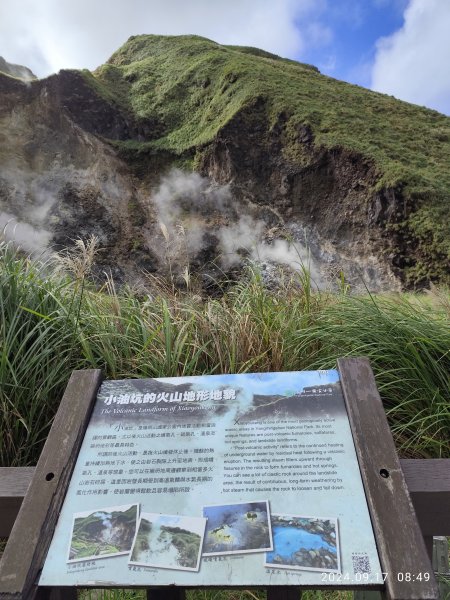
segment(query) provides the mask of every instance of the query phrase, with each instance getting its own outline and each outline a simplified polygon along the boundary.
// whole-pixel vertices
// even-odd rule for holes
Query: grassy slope
[[[286,143],[283,151],[287,160],[298,163],[304,160],[298,147],[297,132],[299,123],[312,126],[317,146],[350,148],[375,161],[380,175],[377,188],[392,188],[403,191],[404,197],[412,199],[417,209],[409,219],[408,226],[432,255],[450,259],[449,199],[450,193],[450,118],[439,113],[321,75],[314,67],[279,57],[254,48],[221,45],[197,36],[161,36],[143,35],[133,37],[92,75],[86,72],[86,77],[99,93],[139,120],[158,119],[162,127],[161,135],[149,142],[130,141],[119,143],[123,150],[134,153],[154,154],[165,150],[178,157],[195,156],[195,149],[213,140],[221,128],[243,107],[257,97],[266,98],[269,122],[273,124],[281,113],[288,115]]]
[[[247,102],[258,96],[269,98],[272,121],[283,111],[290,115],[293,123],[307,123],[312,126],[318,143],[328,147],[346,146],[374,158],[384,173],[383,184],[396,184],[403,173],[412,190],[427,189],[447,194],[450,183],[450,118],[439,113],[321,75],[309,66],[243,47],[226,47],[196,36],[135,36],[115,53],[107,64],[97,69],[96,78],[108,88],[112,85],[117,98],[139,117],[159,116],[166,126],[166,134],[153,144],[180,152],[212,140],[222,126]]]

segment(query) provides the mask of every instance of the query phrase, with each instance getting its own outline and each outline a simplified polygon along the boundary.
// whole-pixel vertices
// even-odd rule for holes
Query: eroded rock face
[[[400,229],[394,234],[391,226],[402,222],[407,209],[400,190],[373,191],[380,176],[372,162],[344,148],[324,149],[316,144],[311,129],[305,125],[291,130],[288,116],[282,113],[274,125],[268,123],[263,98],[257,98],[238,113],[221,129],[214,140],[190,153],[202,175],[227,188],[227,207],[202,205],[208,190],[199,192],[199,206],[185,206],[177,213],[181,226],[197,228],[197,240],[187,250],[169,255],[172,249],[161,228],[162,213],[153,200],[162,175],[169,170],[173,157],[163,153],[150,155],[136,167],[133,157],[124,160],[123,146],[120,155],[115,145],[117,141],[145,141],[157,136],[161,125],[156,121],[136,122],[125,110],[99,95],[79,72],[63,71],[57,75],[26,85],[18,80],[0,75],[0,224],[7,238],[15,239],[26,250],[35,252],[71,247],[74,239],[97,235],[100,248],[96,270],[99,278],[109,270],[118,282],[142,280],[142,271],[179,276],[187,266],[204,274],[209,283],[224,270],[214,267],[223,252],[223,231],[246,213],[261,227],[260,236],[270,246],[280,235],[309,246],[316,268],[324,280],[334,278],[342,270],[349,281],[365,283],[372,289],[398,289],[402,284],[402,268],[415,258]],[[236,262],[228,265],[230,273],[236,271]]]
[[[265,221],[285,227],[297,239],[302,240],[306,238],[313,257],[326,274],[336,275],[341,269],[350,280],[364,282],[374,289],[399,289],[403,277],[398,263],[402,250],[400,240],[394,240],[388,227],[404,218],[404,204],[400,190],[373,191],[379,177],[375,165],[363,157],[342,147],[330,150],[316,146],[311,129],[303,125],[297,132],[297,155],[294,160],[284,151],[287,146],[286,117],[281,114],[276,125],[271,130],[259,117],[261,100],[240,114],[223,129],[213,144],[204,151],[201,169],[204,174],[223,183],[232,181],[233,192],[243,203],[250,202],[260,208],[260,215],[266,210]],[[266,112],[260,109],[260,116]]]
[[[5,236],[16,241],[27,251],[38,253],[71,246],[76,238],[98,237],[100,249],[97,269],[99,273],[110,268],[119,281],[139,277],[142,264],[151,271],[156,268],[151,253],[140,249],[139,242],[142,237],[142,227],[152,220],[147,201],[126,164],[117,157],[115,152],[95,131],[89,131],[89,123],[95,123],[95,115],[103,117],[104,122],[97,121],[98,130],[111,134],[127,127],[124,118],[118,113],[104,111],[104,102],[83,87],[72,86],[66,82],[64,74],[28,86],[0,75],[0,225],[5,229]],[[76,119],[72,111],[77,111],[76,97],[84,98]],[[93,110],[89,114],[89,102]]]

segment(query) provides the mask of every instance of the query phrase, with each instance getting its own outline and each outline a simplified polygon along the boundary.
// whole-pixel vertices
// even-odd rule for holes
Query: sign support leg
[[[301,589],[293,587],[288,587],[274,586],[267,588],[267,600],[301,600],[302,594]]]

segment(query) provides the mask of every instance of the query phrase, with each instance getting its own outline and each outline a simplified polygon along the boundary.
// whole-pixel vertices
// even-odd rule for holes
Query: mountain
[[[224,274],[234,273],[246,257],[257,258],[268,272],[273,262],[293,265],[310,260],[317,281],[336,278],[341,270],[354,283],[363,281],[372,289],[426,288],[433,282],[449,283],[450,117],[321,75],[316,68],[253,48],[221,45],[197,36],[165,36],[143,35],[130,38],[106,63],[93,72],[66,70],[42,80],[24,82],[0,73],[0,226],[28,251],[70,247],[76,237],[98,236],[99,244],[95,273],[100,279],[108,269],[117,281],[142,281],[142,271],[170,275],[180,286],[188,271],[200,273],[205,289]]]
[[[1,73],[26,81],[36,80],[36,77],[32,71],[26,67],[20,65],[14,64],[7,62],[4,58],[0,56],[0,73]]]

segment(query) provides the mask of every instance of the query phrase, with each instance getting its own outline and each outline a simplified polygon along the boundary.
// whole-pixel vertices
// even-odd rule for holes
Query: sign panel
[[[381,584],[383,580],[338,374],[335,370],[109,381],[101,385],[39,583],[46,586],[199,586],[342,585]]]

